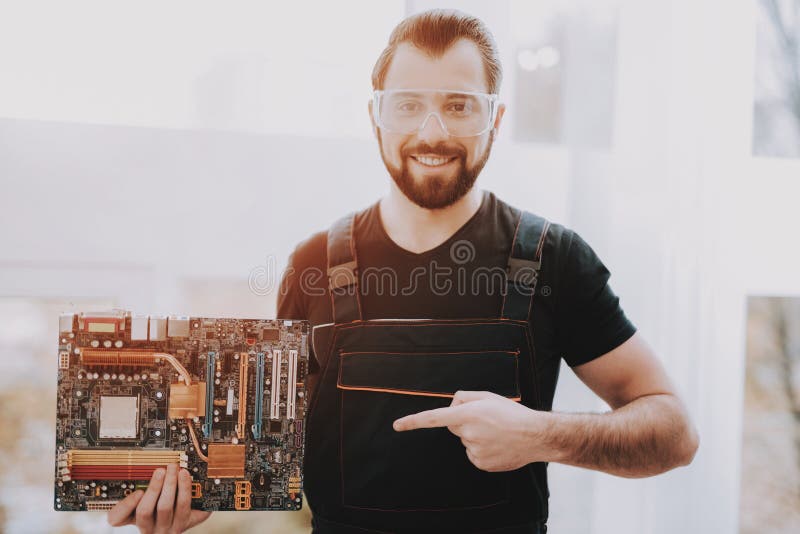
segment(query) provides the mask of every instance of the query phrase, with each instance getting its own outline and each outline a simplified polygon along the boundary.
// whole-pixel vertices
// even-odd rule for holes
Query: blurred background
[[[482,18],[496,36],[505,70],[501,99],[509,106],[492,155],[478,183],[509,202],[576,229],[608,265],[624,309],[662,359],[698,425],[702,445],[692,465],[652,478],[631,480],[558,464],[550,464],[550,532],[595,534],[789,532],[800,523],[800,255],[800,0],[510,0],[442,2],[408,0],[311,2],[205,1],[139,2],[0,0],[0,471],[0,532],[111,532],[102,513],[57,513],[52,510],[57,324],[58,312],[119,306],[145,313],[274,318],[278,277],[295,245],[344,213],[367,206],[387,190],[389,181],[370,130],[367,108],[372,67],[395,24],[408,14],[434,7],[456,7]],[[196,532],[310,532],[308,507],[301,512],[217,513]],[[564,366],[553,408],[563,411],[599,411],[609,409]]]

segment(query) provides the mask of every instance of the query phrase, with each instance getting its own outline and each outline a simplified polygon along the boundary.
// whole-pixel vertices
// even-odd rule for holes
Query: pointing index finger
[[[416,413],[395,420],[393,427],[396,431],[403,431],[424,428],[446,427],[451,425],[462,424],[464,417],[464,405],[459,405],[433,409]]]

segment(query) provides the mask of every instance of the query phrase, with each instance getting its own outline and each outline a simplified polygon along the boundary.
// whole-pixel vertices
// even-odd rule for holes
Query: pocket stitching
[[[399,351],[395,352],[387,351],[352,351],[348,352],[340,350],[338,351],[339,357],[339,362],[336,388],[344,390],[356,390],[371,391],[413,395],[415,394],[440,397],[453,398],[455,394],[448,394],[424,390],[393,388],[371,388],[363,386],[352,386],[342,383],[342,375],[343,367],[340,362],[343,356],[357,354],[409,354],[414,355],[437,354],[483,354],[489,352],[512,354],[515,356],[515,389],[516,395],[512,397],[503,396],[512,400],[521,400],[521,395],[519,381],[519,358],[520,350],[511,351],[503,350],[467,351],[454,352],[450,351],[434,352],[405,352]]]

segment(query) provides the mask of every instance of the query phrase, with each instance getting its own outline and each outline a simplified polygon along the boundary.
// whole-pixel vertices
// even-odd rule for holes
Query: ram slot
[[[239,393],[238,416],[238,421],[236,428],[237,437],[241,440],[245,440],[246,426],[247,386],[248,372],[248,353],[240,353]]]
[[[287,412],[287,419],[291,420],[295,420],[295,401],[296,391],[297,363],[298,350],[289,350],[287,377],[287,402],[286,406]]]
[[[282,355],[282,351],[279,349],[273,349],[272,368],[271,393],[271,398],[270,419],[280,419],[280,375]]]
[[[61,471],[62,476],[66,475],[73,480],[92,480],[96,479],[119,480],[148,480],[156,469],[174,463],[181,467],[187,467],[188,457],[181,451],[164,449],[154,450],[149,449],[141,450],[129,450],[113,449],[107,450],[79,449],[67,451],[65,464]]]
[[[206,388],[205,420],[202,427],[203,433],[206,438],[210,438],[211,434],[213,419],[214,384],[215,374],[215,367],[216,353],[210,350],[207,354]]]
[[[252,426],[253,435],[256,440],[261,439],[263,411],[264,379],[264,366],[265,356],[263,352],[257,353],[256,383],[255,398],[254,423]]]

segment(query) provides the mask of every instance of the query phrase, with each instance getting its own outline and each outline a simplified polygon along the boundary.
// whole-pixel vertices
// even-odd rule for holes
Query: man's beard
[[[466,150],[461,146],[449,146],[445,143],[440,143],[434,146],[423,143],[401,149],[401,165],[398,169],[389,162],[384,154],[381,134],[378,130],[378,141],[382,159],[389,173],[403,194],[413,202],[421,207],[428,209],[439,209],[447,207],[455,203],[470,191],[487,161],[489,157],[494,137],[494,131],[490,132],[488,144],[484,152],[471,168],[466,168]],[[438,155],[449,158],[456,157],[458,168],[454,178],[442,176],[426,176],[419,182],[414,179],[409,169],[408,160],[412,154]]]

